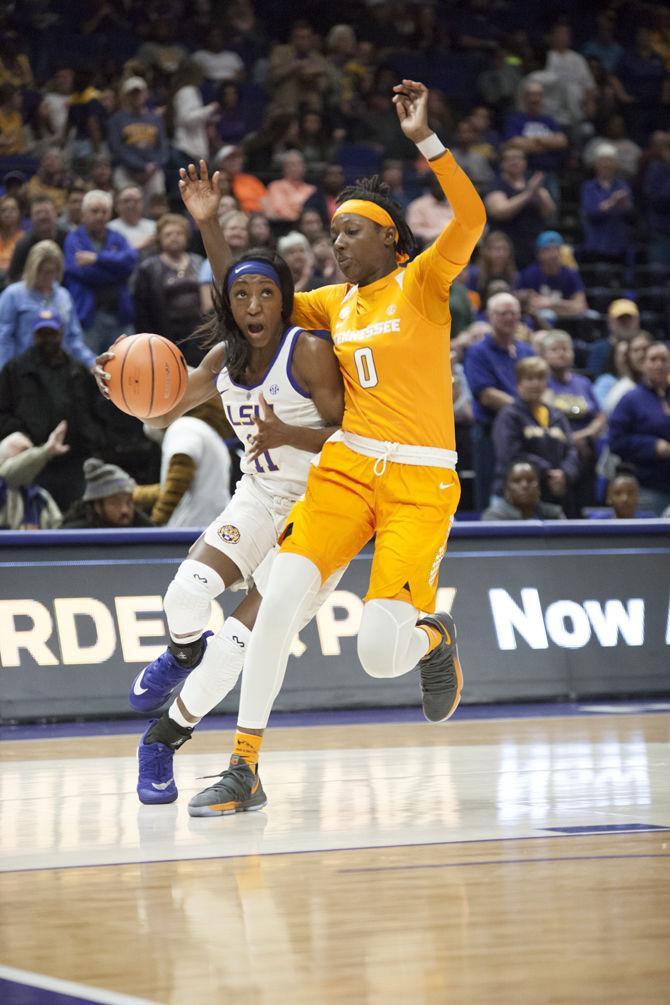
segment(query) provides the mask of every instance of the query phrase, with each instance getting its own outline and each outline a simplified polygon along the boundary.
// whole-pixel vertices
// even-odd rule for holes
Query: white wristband
[[[416,144],[418,149],[423,156],[428,160],[436,158],[443,154],[447,149],[436,134],[433,133],[429,136]]]

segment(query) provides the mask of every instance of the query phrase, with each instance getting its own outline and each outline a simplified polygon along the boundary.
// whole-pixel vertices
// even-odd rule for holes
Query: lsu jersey
[[[266,451],[253,460],[249,459],[250,444],[257,431],[257,418],[261,415],[259,398],[261,394],[280,419],[290,425],[319,428],[325,425],[308,392],[299,385],[292,371],[292,360],[297,340],[302,332],[301,328],[289,327],[285,332],[274,356],[262,380],[251,388],[234,382],[224,365],[217,378],[216,387],[221,396],[226,415],[245,451],[241,465],[243,473],[254,476],[255,481],[272,494],[296,498],[303,494],[313,454],[288,446],[283,446]]]
[[[466,265],[487,220],[480,196],[448,150],[430,163],[454,210],[454,219],[433,244],[409,264],[364,287],[348,284],[339,284],[295,295],[293,320],[306,329],[330,329],[345,387],[345,408],[342,430],[380,441],[455,450],[450,343],[449,289],[453,280]]]

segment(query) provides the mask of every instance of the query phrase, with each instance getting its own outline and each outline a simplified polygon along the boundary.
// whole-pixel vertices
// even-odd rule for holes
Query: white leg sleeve
[[[376,678],[389,678],[402,675],[413,669],[428,650],[428,637],[425,631],[416,628],[417,610],[411,605],[403,601],[374,599],[365,605],[358,637],[358,656],[365,672]]]
[[[223,580],[216,570],[201,562],[186,558],[181,564],[165,595],[164,608],[171,638],[176,642],[186,643],[198,641],[210,620],[212,599],[218,596],[226,588]]]
[[[280,553],[273,563],[249,646],[243,675],[238,724],[242,728],[262,729],[266,727],[273,702],[282,685],[293,637],[310,609],[321,586],[321,576],[315,564],[302,556],[289,553]]]
[[[249,629],[234,617],[229,617],[216,635],[208,640],[203,658],[187,678],[178,696],[190,715],[197,718],[201,718],[214,708],[234,687],[242,670],[251,633]],[[181,715],[173,717],[174,702],[169,711],[170,717],[182,724]]]

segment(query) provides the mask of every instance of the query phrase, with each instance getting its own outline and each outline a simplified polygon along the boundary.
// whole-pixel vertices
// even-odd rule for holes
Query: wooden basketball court
[[[107,736],[5,740],[1,745],[0,1001],[5,1005],[92,1002],[214,1005],[239,999],[247,1005],[475,1005],[479,1003],[670,1003],[670,716],[667,712],[591,714],[474,720],[465,716],[439,728],[411,722],[277,728],[269,733],[261,771],[270,804],[262,812],[214,819],[191,819],[185,807],[190,796],[208,783],[197,778],[224,769],[232,733],[202,730],[175,758],[179,802],[164,807],[141,807],[135,795],[137,732]]]

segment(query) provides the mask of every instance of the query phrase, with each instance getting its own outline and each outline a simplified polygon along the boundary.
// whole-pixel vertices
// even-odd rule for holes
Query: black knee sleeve
[[[197,665],[200,661],[204,652],[205,646],[205,642],[203,637],[193,642],[187,643],[178,643],[171,639],[168,645],[168,649],[180,665],[186,669],[191,669]]]

